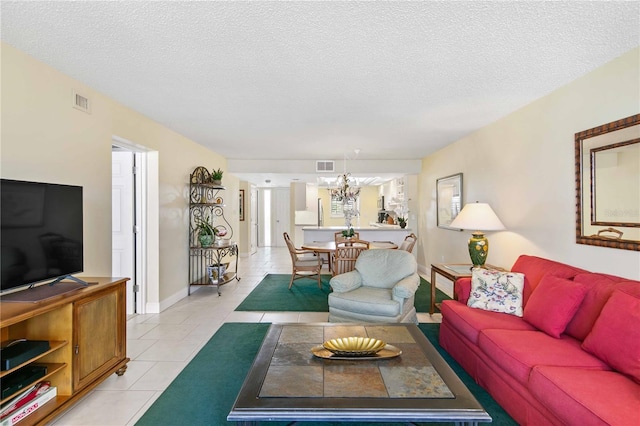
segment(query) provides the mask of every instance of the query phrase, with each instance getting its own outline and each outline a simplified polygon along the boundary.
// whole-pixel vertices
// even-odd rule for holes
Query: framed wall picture
[[[244,195],[245,191],[243,189],[239,189],[239,220],[244,222],[245,218],[245,213],[244,215],[245,210]]]
[[[436,190],[437,194],[436,198],[437,208],[437,226],[441,228],[459,230],[450,226],[454,218],[458,215],[462,208],[463,192],[463,173],[456,174],[441,178],[436,180]]]

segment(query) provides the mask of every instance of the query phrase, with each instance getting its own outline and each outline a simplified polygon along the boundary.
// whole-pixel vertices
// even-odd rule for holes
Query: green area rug
[[[140,426],[177,425],[232,425],[226,419],[270,324],[266,323],[225,323],[153,404],[136,424]],[[493,424],[501,425],[516,425],[517,423],[480,387],[473,380],[438,344],[439,324],[419,324],[420,328],[493,419]],[[306,426],[383,426],[400,425],[397,423],[346,423],[334,422],[324,423],[311,422],[302,424]],[[265,425],[280,426],[288,424],[283,422],[266,422]],[[449,425],[453,423],[430,423],[427,425]]]
[[[329,285],[331,275],[322,275],[322,289],[318,288],[316,280],[307,278],[296,280],[290,291],[288,287],[291,274],[268,274],[244,300],[235,310],[240,311],[269,311],[320,312],[328,312],[328,295],[331,291]],[[417,312],[428,312],[431,300],[429,283],[421,277],[421,285],[416,293],[415,304]],[[436,288],[436,301],[440,302],[450,298],[444,293]]]

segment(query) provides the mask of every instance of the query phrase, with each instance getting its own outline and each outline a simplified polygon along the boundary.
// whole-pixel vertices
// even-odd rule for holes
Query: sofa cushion
[[[536,329],[521,318],[516,316],[503,313],[494,312],[471,308],[457,301],[451,300],[444,300],[441,305],[441,310],[443,319],[475,345],[478,345],[478,336],[481,330],[494,328],[501,329],[524,330],[534,331]]]
[[[607,300],[622,278],[606,274],[590,273],[583,273],[575,276],[574,281],[583,284],[587,289],[586,294],[581,304],[573,318],[568,325],[566,329],[567,334],[580,340],[583,340],[591,330],[596,320]]]
[[[543,276],[549,274],[559,277],[568,279],[572,278],[579,273],[589,272],[578,268],[551,260],[529,255],[520,255],[510,270],[514,272],[519,272],[525,274],[525,283],[523,293],[523,305],[526,306],[528,299],[533,291],[538,285]]]
[[[342,293],[333,292],[329,294],[329,306],[342,310],[362,314],[394,317],[400,314],[400,303],[392,299],[392,293],[391,289],[383,289],[372,287],[366,287],[362,286],[350,292]]]
[[[519,273],[497,271],[478,268],[472,270],[472,286],[470,295],[467,304],[469,307],[510,314],[521,317],[523,315],[522,304],[522,294],[524,282],[524,275]]]
[[[587,336],[582,344],[583,348],[608,363],[617,370],[630,376],[640,384],[640,326],[640,298],[626,292],[622,289],[617,289],[611,295],[605,305],[592,330]]]
[[[611,370],[609,366],[598,358],[583,350],[580,346],[581,342],[565,335],[557,339],[550,336],[540,331],[528,331],[489,329],[481,332],[478,339],[480,349],[490,358],[521,384],[526,385],[532,368],[537,365],[571,366],[590,369]]]
[[[589,370],[565,367],[545,366],[536,366],[532,371],[529,382],[529,389],[536,398],[566,424],[587,425],[640,425],[640,390],[637,384],[622,374],[612,371]]]
[[[545,275],[530,297],[527,304],[524,309],[524,313],[523,318],[529,323],[553,337],[559,338],[574,315],[581,303],[586,293],[586,287],[581,284],[562,278],[551,275]]]
[[[626,293],[634,296],[640,298],[640,281],[637,281],[627,280],[622,282],[618,283],[616,287],[620,289]]]

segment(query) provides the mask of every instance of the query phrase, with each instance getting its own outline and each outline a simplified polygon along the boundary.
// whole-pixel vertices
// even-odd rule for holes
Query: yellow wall
[[[377,211],[378,187],[374,186],[362,186],[359,198],[360,208],[360,217],[352,220],[352,226],[369,226],[370,223],[377,222]],[[324,226],[345,226],[345,220],[343,216],[337,217],[331,217],[330,206],[330,197],[328,188],[318,188],[318,197],[322,199],[324,218]]]
[[[150,283],[148,303],[161,309],[186,294],[187,284],[188,235],[187,228],[187,194],[189,174],[196,166],[219,167],[226,171],[227,163],[225,158],[182,136],[4,43],[1,46],[1,107],[1,176],[7,178],[80,185],[84,187],[84,276],[109,276],[111,272],[111,145],[113,136],[123,138],[157,152],[159,160],[159,282]],[[226,212],[234,229],[238,226],[237,214],[238,204],[238,180],[226,173],[223,182],[227,189],[225,195]],[[92,103],[92,114],[87,114],[71,107],[73,88],[90,98]]]
[[[436,228],[435,183],[437,178],[460,172],[464,173],[464,201],[488,201],[507,227],[507,231],[488,233],[491,243],[489,262],[509,268],[520,253],[543,256],[592,270],[640,279],[640,253],[616,249],[576,245],[574,231],[575,209],[573,143],[574,133],[634,114],[640,111],[639,49],[635,49],[610,63],[424,159],[419,182],[419,204],[417,225],[419,231],[418,260],[422,266],[441,261],[467,261],[466,242],[469,234]],[[114,135],[157,151],[159,160],[159,279],[150,284],[149,303],[161,309],[186,294],[187,276],[187,181],[192,168],[200,165],[226,169],[226,159],[215,153],[3,43],[1,47],[1,119],[0,174],[7,178],[80,185],[84,186],[85,248],[85,276],[111,274],[111,144]],[[238,219],[238,179],[225,173],[225,202],[231,223],[241,239],[247,240],[246,229],[240,232]],[[360,218],[361,226],[376,221],[377,191],[369,195],[364,187],[360,203],[371,203],[371,207],[361,205],[361,213],[374,215]],[[91,98],[92,114],[88,115],[71,107],[72,88]],[[343,226],[343,219],[330,219],[327,191],[319,190],[325,209],[325,226]]]
[[[419,180],[420,205],[419,230],[419,263],[427,266],[434,262],[469,262],[466,242],[470,233],[442,229],[436,227],[436,179],[456,173],[463,172],[463,202],[488,202],[506,226],[507,231],[487,233],[491,246],[487,262],[509,268],[520,254],[538,255],[590,270],[640,279],[640,252],[575,244],[574,134],[640,112],[640,49],[637,48],[542,98],[423,159],[423,165]]]

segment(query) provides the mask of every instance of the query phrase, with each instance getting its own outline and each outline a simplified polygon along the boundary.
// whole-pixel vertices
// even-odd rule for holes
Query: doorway
[[[127,315],[132,315],[146,313],[147,294],[157,292],[159,263],[157,250],[149,248],[157,246],[158,232],[157,225],[158,221],[157,192],[158,180],[157,171],[158,153],[114,136],[112,140],[112,276],[131,278],[127,283],[126,296]]]
[[[260,230],[259,237],[259,246],[264,247],[282,247],[285,245],[283,235],[284,232],[290,232],[290,189],[286,188],[262,188],[259,190],[258,203],[259,217],[258,226]]]
[[[128,315],[137,313],[137,296],[138,284],[136,279],[137,259],[136,253],[137,239],[136,225],[137,215],[139,210],[136,199],[136,194],[140,189],[136,188],[135,169],[135,154],[114,145],[112,149],[112,277],[131,277],[127,283],[126,298],[126,310]]]
[[[250,189],[250,223],[250,228],[249,233],[250,247],[249,254],[252,255],[257,252],[258,242],[258,200],[258,191],[255,186],[251,186]]]

